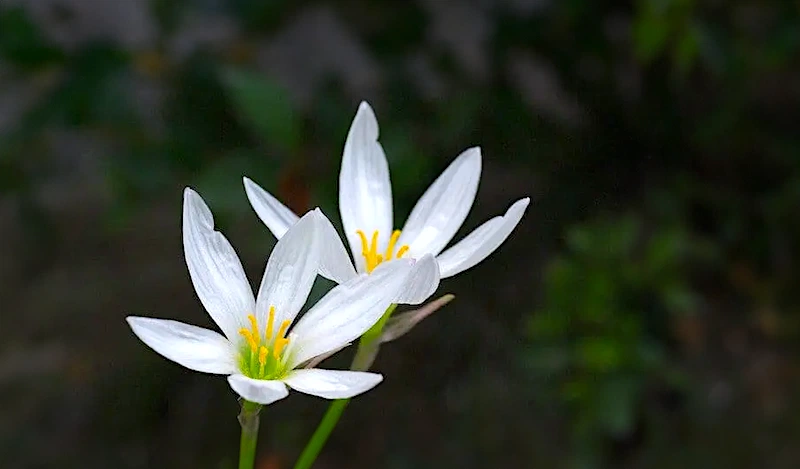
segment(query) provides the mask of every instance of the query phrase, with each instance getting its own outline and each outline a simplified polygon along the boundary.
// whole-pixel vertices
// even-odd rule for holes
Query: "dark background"
[[[457,239],[522,196],[533,198],[526,215],[504,246],[486,261],[440,286],[458,298],[402,339],[385,346],[375,366],[386,382],[351,404],[317,463],[323,468],[800,468],[800,300],[797,280],[800,241],[800,3],[766,0],[495,0],[333,1],[301,2],[258,0],[1,0],[0,13],[0,465],[4,468],[233,468],[238,448],[237,400],[224,379],[190,372],[158,356],[135,338],[123,319],[129,314],[158,316],[211,326],[188,279],[180,242],[181,189],[189,184],[205,197],[256,285],[273,240],[247,203],[240,177],[248,175],[300,212],[318,204],[338,224],[337,177],[346,131],[362,98],[375,108],[392,176],[398,229],[420,194],[459,152],[473,145],[483,146],[483,175],[475,206]],[[263,412],[258,469],[289,468],[324,411],[326,401],[295,393]],[[347,367],[351,349],[328,361],[330,367]]]

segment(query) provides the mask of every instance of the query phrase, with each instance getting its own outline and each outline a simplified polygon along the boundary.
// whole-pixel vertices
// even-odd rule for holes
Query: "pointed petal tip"
[[[189,186],[185,187],[183,193],[183,197],[184,205],[190,201],[193,196],[198,194]]]
[[[463,154],[467,157],[473,159],[475,158],[480,159],[482,158],[482,151],[480,146],[473,146],[464,151]]]
[[[234,359],[235,352],[230,342],[217,332],[172,320],[143,317],[127,316],[126,320],[135,336],[158,354],[189,369],[205,373],[218,374],[230,374],[235,370]]]
[[[252,196],[258,195],[259,192],[266,193],[266,191],[258,184],[247,176],[243,176],[242,179],[248,199]],[[267,193],[268,197],[272,197],[271,194]]]
[[[183,197],[183,208],[185,214],[192,214],[193,210],[199,210],[199,212],[195,212],[195,218],[204,219],[211,216],[210,209],[200,194],[192,188],[187,186],[184,190]],[[212,226],[213,228],[213,221]]]
[[[358,109],[359,112],[364,111],[372,111],[372,109],[370,105],[366,100],[362,100],[359,104]]]
[[[326,222],[330,223],[329,219],[325,214],[320,207],[319,208],[318,206],[311,210],[314,214],[315,219],[319,222]]]
[[[520,199],[511,205],[511,207],[507,210],[510,211],[516,208],[524,211],[528,206],[530,202],[530,197],[525,197],[521,199]]]
[[[125,320],[131,328],[135,327],[133,326],[140,320],[145,318],[141,317],[129,315],[125,317]]]
[[[352,128],[356,128],[356,123],[364,127],[366,134],[372,138],[377,139],[378,135],[378,125],[375,113],[373,109],[366,101],[362,101],[359,105],[356,115],[353,121]]]

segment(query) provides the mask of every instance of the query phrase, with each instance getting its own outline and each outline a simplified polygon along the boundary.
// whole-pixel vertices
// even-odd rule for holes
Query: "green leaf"
[[[300,120],[294,109],[287,92],[275,82],[262,75],[248,71],[236,69],[229,69],[223,72],[223,81],[236,113],[241,123],[268,145],[277,147],[281,150],[288,152],[294,150],[299,146]]]

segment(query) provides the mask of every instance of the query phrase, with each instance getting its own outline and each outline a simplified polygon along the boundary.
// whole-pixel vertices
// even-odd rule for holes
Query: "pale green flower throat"
[[[270,305],[266,329],[262,338],[256,317],[252,314],[247,316],[251,324],[251,329],[242,328],[238,331],[246,340],[239,357],[239,366],[244,375],[254,379],[269,380],[280,378],[286,371],[287,356],[286,352],[291,339],[285,337],[291,321],[287,319],[282,322],[273,338],[275,318],[275,307]]]

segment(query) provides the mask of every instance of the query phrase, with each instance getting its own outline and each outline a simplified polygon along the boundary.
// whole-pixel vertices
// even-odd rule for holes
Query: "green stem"
[[[315,461],[317,457],[339,419],[342,413],[351,399],[340,399],[332,401],[322,420],[304,449],[294,467],[294,469],[309,469]]]
[[[253,469],[255,460],[256,449],[259,425],[259,414],[261,405],[245,400],[242,403],[242,408],[238,418],[242,428],[240,447],[239,469]]]
[[[306,445],[293,469],[308,469],[312,466],[340,418],[350,399],[339,399],[331,402],[322,420],[309,441]],[[396,304],[391,304],[379,321],[374,325],[361,337],[357,351],[351,365],[351,370],[360,371],[367,371],[371,365],[377,353],[377,349],[380,345],[380,336],[387,321],[397,306]]]

